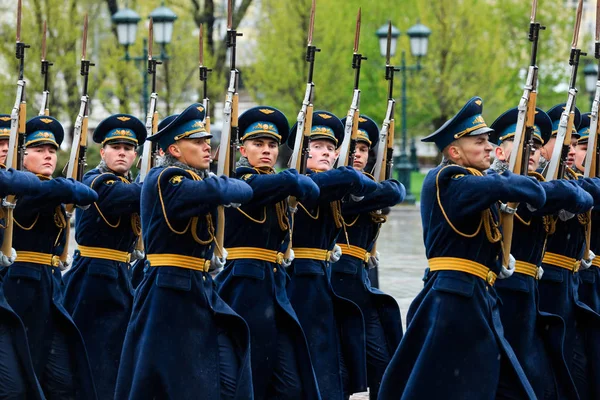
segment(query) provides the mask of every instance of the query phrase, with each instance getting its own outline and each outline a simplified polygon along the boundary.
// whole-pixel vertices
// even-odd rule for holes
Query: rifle
[[[598,115],[600,107],[600,69],[599,70],[596,85],[596,89],[591,111],[590,120],[590,131],[588,139],[588,146],[585,159],[584,177],[595,177],[600,176],[598,160],[600,149],[598,145]],[[595,46],[594,56],[598,63],[600,68],[600,2],[597,2],[596,13]],[[588,213],[588,223],[586,227],[586,237],[584,254],[583,259],[589,259],[591,235],[591,209]]]
[[[308,38],[305,60],[308,64],[308,75],[305,93],[300,110],[297,117],[296,133],[292,155],[289,162],[288,167],[294,168],[301,174],[305,174],[307,167],[307,161],[309,157],[309,146],[314,108],[313,104],[314,96],[314,84],[313,80],[315,53],[322,51],[312,44],[314,29],[314,24],[316,9],[316,0],[312,1],[309,23]],[[285,258],[289,259],[291,254],[292,242],[291,238],[293,227],[290,225],[290,239],[288,243],[288,247],[285,254]],[[295,197],[290,196],[289,203],[291,209],[296,209],[298,202]]]
[[[537,5],[537,0],[533,0],[530,22],[528,39],[531,43],[531,59],[525,84],[522,97],[519,102],[516,128],[515,132],[513,149],[509,161],[509,170],[515,174],[524,175],[528,175],[528,167],[534,131],[536,108],[538,75],[537,56],[539,35],[539,31],[546,28],[536,21]],[[520,203],[510,202],[501,208],[501,222],[503,229],[503,265],[508,265],[510,260],[510,253],[512,242],[514,215],[515,211]]]
[[[41,58],[41,73],[44,79],[44,90],[42,94],[42,100],[40,110],[38,115],[42,116],[46,116],[50,115],[49,110],[49,98],[48,77],[49,67],[54,64],[46,60],[46,48],[47,26],[46,20],[44,20],[43,27],[42,45]]]
[[[207,86],[208,72],[213,71],[204,65],[203,36],[203,24],[200,24],[199,33],[199,80],[201,81],[203,89],[203,101],[202,101],[205,112],[204,126],[207,132],[210,133],[210,106]]]
[[[86,59],[88,20],[88,16],[86,13],[84,20],[82,39],[82,54],[80,66],[80,73],[83,77],[83,90],[80,104],[80,108],[74,126],[73,135],[69,160],[67,167],[66,177],[81,181],[83,177],[84,169],[86,165],[86,157],[88,133],[88,124],[89,104],[88,87],[89,67],[95,65]],[[60,258],[63,263],[67,261],[70,231],[70,221],[75,205],[73,204],[65,205],[67,225],[65,229],[66,239],[64,248]]]
[[[6,160],[6,168],[22,169],[24,152],[24,141],[26,122],[26,83],[24,79],[24,65],[25,49],[31,46],[21,42],[22,8],[22,1],[18,0],[17,11],[16,44],[16,57],[19,62],[19,67],[16,96],[14,105],[11,114],[11,122],[8,153]],[[9,195],[2,200],[2,207],[4,208],[5,220],[4,234],[1,249],[2,253],[6,255],[10,255],[12,251],[13,221],[13,211],[16,204],[16,199],[14,195]]]
[[[575,115],[574,111],[576,103],[577,90],[576,85],[577,74],[580,56],[587,55],[577,48],[583,5],[583,0],[579,0],[577,9],[575,25],[571,47],[569,62],[571,66],[571,75],[566,106],[561,116],[558,129],[555,145],[548,168],[545,172],[544,177],[548,180],[559,179],[563,178],[567,169],[566,161],[568,156],[570,146],[572,129],[573,129]]]
[[[359,47],[361,20],[361,8],[359,8],[356,24],[354,48],[352,63],[352,67],[355,71],[353,99],[346,118],[344,138],[340,148],[340,153],[337,166],[342,166],[353,165],[354,154],[357,140],[358,128],[358,123],[360,100],[360,92],[359,85],[361,62],[368,59],[358,53]]]
[[[224,110],[224,119],[218,158],[217,175],[231,176],[235,170],[235,154],[237,148],[238,134],[238,111],[239,95],[237,91],[238,87],[239,73],[236,67],[236,47],[237,37],[242,35],[233,28],[233,5],[232,0],[228,0],[228,4],[226,46],[230,51],[230,78],[225,101]],[[218,206],[218,218],[215,253],[218,257],[223,257],[224,232],[225,224],[224,206]]]
[[[158,128],[158,113],[156,110],[157,103],[156,82],[156,66],[163,63],[154,59],[152,50],[153,44],[153,20],[150,18],[149,29],[148,50],[147,73],[151,76],[152,88],[145,125],[148,138],[156,133]],[[142,183],[150,169],[154,167],[156,163],[158,144],[148,140],[144,142],[142,155],[140,163],[140,171],[138,177],[139,182]]]
[[[376,159],[373,171],[373,175],[378,182],[382,181],[390,178],[392,173],[393,159],[393,148],[395,121],[394,120],[395,100],[393,96],[394,73],[401,70],[392,65],[390,61],[391,56],[392,26],[391,21],[388,21],[387,49],[386,50],[386,65],[385,78],[388,83],[388,97],[386,114],[381,128],[377,150]]]
[[[300,174],[306,174],[306,166],[309,155],[309,148],[308,148],[312,126],[312,120],[314,108],[313,104],[314,96],[314,84],[313,80],[315,53],[322,51],[312,44],[314,28],[314,21],[316,9],[316,0],[313,0],[312,3],[309,23],[308,38],[305,60],[308,64],[308,75],[305,93],[300,110],[297,117],[297,127],[293,150],[288,166],[297,169]],[[292,204],[295,199],[291,200]]]

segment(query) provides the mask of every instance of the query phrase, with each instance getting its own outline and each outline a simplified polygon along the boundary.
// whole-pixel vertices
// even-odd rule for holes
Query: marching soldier
[[[337,295],[332,288],[330,280],[330,264],[339,260],[341,252],[335,242],[344,227],[341,202],[347,195],[364,196],[378,188],[376,183],[351,167],[332,168],[338,155],[337,150],[342,140],[344,128],[340,120],[333,114],[323,111],[314,111],[310,137],[308,162],[309,176],[319,186],[320,195],[316,202],[299,203],[294,219],[292,241],[295,258],[289,269],[291,281],[288,287],[288,294],[307,338],[320,392],[323,399],[345,399],[351,393],[366,390],[366,359],[364,341],[360,336],[364,331],[364,324],[358,307],[352,302]],[[297,127],[293,127],[288,142],[293,145]],[[341,371],[348,372],[345,377]]]
[[[67,224],[63,203],[70,203],[85,206],[95,201],[98,197],[93,190],[73,180],[60,178],[52,179],[57,159],[56,153],[65,133],[61,125],[55,118],[43,116],[30,119],[26,125],[24,167],[39,177],[49,189],[42,194],[20,197],[14,212],[14,222],[13,245],[17,253],[17,258],[14,264],[0,272],[4,278],[3,287],[7,301],[21,319],[26,329],[30,355],[37,378],[47,398],[74,399],[96,399],[93,380],[82,336],[70,316],[61,304],[62,284],[59,256],[67,239],[64,233]]]
[[[502,266],[501,246],[502,234],[498,226],[497,201],[510,201],[528,203],[534,208],[540,209],[545,203],[545,191],[535,179],[505,172],[501,174],[483,174],[490,165],[491,144],[487,135],[492,132],[482,117],[483,99],[474,96],[452,119],[422,141],[434,142],[444,156],[442,164],[428,173],[424,182],[421,198],[421,212],[426,253],[429,263],[425,276],[425,287],[412,303],[408,313],[407,330],[384,376],[379,395],[380,399],[416,398],[475,399],[495,399],[501,375],[515,374],[520,398],[535,399],[535,395],[512,349],[503,335],[497,295],[494,286],[496,279],[510,276],[515,266]]]
[[[319,189],[311,179],[290,168],[276,174],[273,168],[277,160],[280,143],[287,141],[289,126],[285,115],[273,107],[259,106],[248,110],[240,116],[239,122],[241,158],[235,175],[253,188],[253,200],[242,207],[226,209],[225,246],[227,250],[227,265],[217,278],[219,294],[249,324],[251,336],[251,361],[253,373],[254,399],[284,398],[289,399],[319,399],[319,394],[305,336],[287,296],[286,287],[289,277],[283,267],[290,262],[284,259],[291,227],[288,211],[287,196],[294,196],[301,201],[314,202],[319,194]]]
[[[502,303],[500,310],[505,336],[514,350],[538,398],[577,398],[577,393],[569,373],[568,365],[563,356],[562,348],[564,324],[561,318],[556,315],[539,311],[537,291],[537,282],[543,274],[541,263],[547,236],[553,232],[556,214],[560,212],[581,213],[591,209],[593,202],[592,197],[572,181],[562,180],[554,180],[546,182],[542,175],[536,171],[539,165],[540,149],[550,138],[552,130],[552,121],[543,110],[537,109],[528,163],[529,175],[539,180],[546,193],[546,203],[541,209],[533,210],[526,204],[520,204],[515,214],[511,252],[516,259],[515,272],[510,279],[498,280],[495,286]],[[490,142],[498,144],[492,170],[500,174],[507,169],[509,159],[514,152],[514,139],[518,113],[516,107],[499,116],[490,127],[495,130],[490,136]],[[499,394],[504,398],[510,398],[514,385],[509,379],[500,382]]]
[[[102,145],[100,152],[102,160],[96,168],[85,174],[82,182],[98,193],[98,200],[87,210],[77,210],[76,227],[76,239],[79,247],[75,254],[72,267],[64,276],[66,284],[63,304],[72,316],[85,340],[99,398],[106,399],[114,398],[115,385],[123,342],[130,316],[133,298],[129,269],[130,256],[140,233],[139,215],[141,184],[133,183],[130,171],[136,156],[135,148],[145,142],[146,132],[144,124],[132,115],[117,114],[104,119],[94,130],[93,141]]]
[[[384,372],[402,337],[402,328],[400,310],[394,298],[372,287],[368,275],[368,270],[375,267],[379,262],[379,256],[373,251],[381,225],[385,220],[380,211],[382,208],[394,206],[402,201],[406,192],[402,184],[392,178],[378,184],[378,189],[358,202],[353,201],[344,203],[342,209],[346,222],[345,229],[347,234],[339,234],[337,244],[342,248],[342,255],[339,261],[331,265],[331,283],[336,293],[356,303],[361,310],[364,319],[365,331],[363,335],[367,352],[367,375],[370,400],[377,399],[379,388]],[[353,167],[371,179],[374,178],[364,171],[368,161],[369,149],[379,141],[379,129],[376,123],[368,117],[361,115],[358,120],[358,134]]]
[[[565,358],[581,399],[596,398],[590,391],[590,382],[588,376],[591,357],[587,355],[585,337],[596,329],[600,320],[600,316],[578,298],[578,290],[580,283],[579,269],[591,266],[592,259],[583,260],[583,253],[588,214],[582,213],[576,215],[562,213],[557,220],[554,233],[548,239],[542,265],[544,273],[539,283],[539,298],[540,310],[559,315],[565,322],[565,332],[563,349]],[[595,206],[600,203],[600,179],[583,178],[573,170],[568,168],[565,177],[574,181],[592,196]],[[564,109],[564,104],[553,107],[548,113],[553,122],[553,129],[557,129],[560,117]],[[567,166],[572,167],[574,162],[576,145],[579,133],[573,131]],[[575,126],[579,126],[581,119],[579,112],[575,110]]]
[[[17,256],[13,248],[10,254],[3,254],[0,250],[0,355],[0,398],[7,399],[20,398],[43,399],[44,395],[35,374],[31,360],[27,340],[27,334],[20,318],[8,304],[2,288],[2,269],[11,265]],[[0,198],[10,195],[25,196],[34,196],[42,194],[45,187],[33,173],[16,171],[12,169],[6,169],[4,165],[6,158],[8,146],[8,135],[9,129],[5,122],[10,121],[10,116],[0,116]],[[0,244],[4,236],[4,226],[0,226]]]
[[[549,140],[544,144],[540,150],[541,156],[540,167],[545,169],[548,165],[554,150],[560,117],[566,106],[566,103],[561,103],[548,110],[547,114],[553,122],[551,136]],[[581,115],[580,110],[576,107],[574,107],[574,120],[571,141],[571,147],[568,154],[567,163],[569,167],[573,166],[575,154],[575,148],[579,134],[577,130],[581,120]]]
[[[197,103],[190,106],[156,134],[147,139],[158,143],[165,155],[161,166],[151,169],[144,181],[141,197],[142,229],[147,260],[149,264],[143,280],[136,291],[131,319],[127,330],[118,375],[115,399],[173,398],[180,399],[252,399],[248,326],[217,294],[209,270],[213,249],[217,206],[248,203],[252,196],[252,189],[243,181],[212,176],[208,172],[210,161],[210,136],[203,125],[204,108]]]

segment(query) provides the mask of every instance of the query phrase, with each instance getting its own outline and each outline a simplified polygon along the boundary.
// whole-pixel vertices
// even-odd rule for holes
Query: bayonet
[[[203,105],[205,112],[205,116],[204,123],[206,131],[210,133],[210,100],[209,100],[207,84],[208,78],[208,72],[213,71],[204,65],[203,27],[203,24],[200,24],[199,33],[199,80],[201,81],[203,89]]]
[[[548,168],[545,172],[545,179],[550,180],[564,177],[567,167],[566,162],[568,155],[570,146],[572,130],[574,126],[575,109],[577,92],[576,83],[580,56],[587,54],[583,52],[578,47],[579,30],[581,21],[583,5],[583,0],[579,0],[577,9],[576,18],[570,54],[569,63],[571,67],[571,75],[566,106],[560,118],[554,150]]]
[[[49,62],[46,58],[47,52],[47,23],[44,19],[43,28],[42,42],[41,57],[41,73],[44,80],[44,89],[42,93],[42,98],[40,110],[38,114],[40,116],[44,115],[49,116],[49,85],[48,81],[49,75],[49,67],[54,64]]]
[[[352,67],[355,72],[353,98],[346,119],[343,142],[340,147],[340,153],[337,166],[344,166],[348,165],[352,166],[354,157],[358,127],[358,123],[360,100],[360,92],[359,85],[361,64],[362,60],[368,59],[359,53],[359,47],[361,20],[361,10],[359,7],[356,24],[354,47],[352,63]]]

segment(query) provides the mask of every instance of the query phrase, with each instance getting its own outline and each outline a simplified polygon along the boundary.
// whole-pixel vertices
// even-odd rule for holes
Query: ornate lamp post
[[[403,50],[401,56],[401,63],[399,69],[401,73],[401,116],[402,120],[401,129],[402,138],[400,155],[396,164],[399,180],[405,186],[407,193],[404,203],[414,204],[416,199],[411,191],[411,171],[416,167],[410,162],[407,150],[407,96],[406,92],[407,78],[407,71],[421,71],[421,58],[427,54],[428,46],[428,39],[432,31],[418,21],[417,24],[408,29],[406,33],[410,40],[410,47],[411,53],[417,60],[416,65],[406,65],[405,50]],[[381,55],[385,57],[385,53],[387,37],[387,23],[377,30],[376,34],[379,39]],[[397,28],[392,27],[391,55],[395,54],[397,43],[397,39],[401,33]]]
[[[596,89],[596,85],[598,77],[598,65],[592,62],[587,64],[583,70],[584,75],[585,79],[585,85],[586,91],[590,97],[590,109],[592,102],[593,104]]]
[[[130,56],[129,51],[129,47],[135,43],[138,23],[141,19],[139,15],[134,11],[128,8],[124,8],[115,13],[111,18],[117,27],[118,43],[126,48],[124,58],[127,61],[135,61],[143,77],[143,82],[142,103],[144,107],[144,116],[148,111],[148,75],[146,72],[146,63],[148,60],[147,37],[143,39],[143,52],[141,56]],[[162,60],[168,60],[169,58],[166,52],[166,46],[171,42],[174,22],[177,18],[177,15],[163,4],[151,12],[148,18],[152,18],[153,22],[154,37],[154,41],[160,45],[160,55],[153,57]]]

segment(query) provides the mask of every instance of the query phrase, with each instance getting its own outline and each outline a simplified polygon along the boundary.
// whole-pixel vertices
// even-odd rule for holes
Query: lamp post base
[[[408,204],[413,205],[416,203],[416,199],[414,195],[411,190],[411,173],[413,169],[413,165],[409,161],[408,155],[403,151],[398,158],[398,161],[396,165],[396,169],[398,173],[398,179],[404,186],[406,190],[406,196],[402,204]]]

